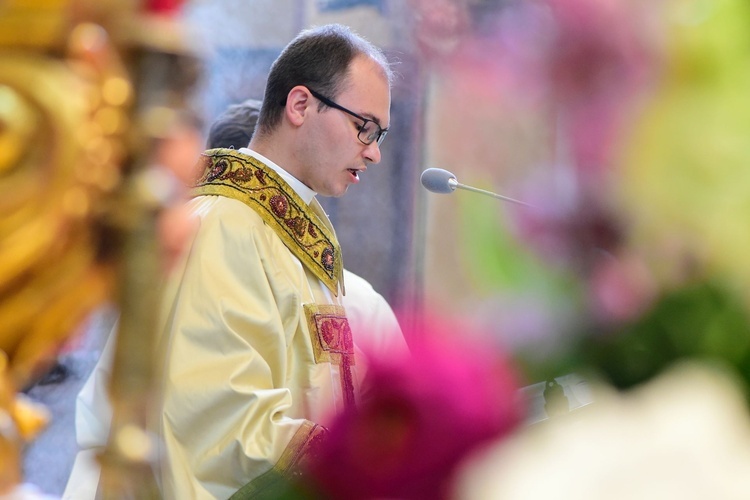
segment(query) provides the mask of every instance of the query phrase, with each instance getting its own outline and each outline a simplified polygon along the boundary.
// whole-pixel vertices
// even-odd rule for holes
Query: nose
[[[378,164],[381,160],[381,154],[379,146],[377,141],[373,141],[371,144],[367,145],[363,151],[364,158],[370,163],[374,164]]]

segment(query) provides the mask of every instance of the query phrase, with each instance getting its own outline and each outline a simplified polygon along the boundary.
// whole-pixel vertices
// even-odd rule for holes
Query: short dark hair
[[[265,92],[264,105],[261,111],[258,124],[258,133],[267,133],[273,131],[280,123],[289,90],[298,85],[304,85],[332,99],[338,95],[346,81],[351,62],[358,56],[363,55],[371,58],[382,67],[384,75],[390,84],[393,78],[389,63],[381,50],[355,33],[349,28],[339,24],[331,24],[302,31],[285,47],[270,69]]]
[[[253,133],[256,127],[261,107],[261,101],[254,99],[249,99],[237,104],[230,105],[211,125],[208,133],[206,149],[219,148],[232,148],[237,149],[248,146]]]

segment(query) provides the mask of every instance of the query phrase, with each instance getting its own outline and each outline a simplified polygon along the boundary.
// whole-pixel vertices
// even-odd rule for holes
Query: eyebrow
[[[357,113],[361,116],[370,120],[377,124],[381,129],[382,130],[388,130],[389,127],[382,127],[381,122],[381,120],[376,116],[370,113]]]
[[[356,112],[362,117],[374,122],[380,126],[380,119],[371,113],[367,112]]]
[[[374,122],[379,126],[381,126],[381,129],[383,128],[381,125],[381,122],[379,118],[371,114],[363,114],[361,115],[369,119]]]
[[[379,127],[381,124],[381,122],[379,118],[371,113],[367,112],[363,112],[355,111],[358,115],[369,120],[375,122]]]
[[[384,128],[381,126],[381,122],[379,118],[371,113],[367,112],[355,111],[350,108],[348,108],[330,98],[325,96],[311,88],[307,87],[311,94],[325,104],[341,110],[350,114],[354,114],[358,118],[374,122],[380,127],[382,131],[387,131],[388,127]]]

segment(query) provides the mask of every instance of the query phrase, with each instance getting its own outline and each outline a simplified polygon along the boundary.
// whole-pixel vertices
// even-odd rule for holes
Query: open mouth
[[[358,171],[359,170],[353,169],[348,169],[349,173],[351,174],[354,179],[359,180]]]

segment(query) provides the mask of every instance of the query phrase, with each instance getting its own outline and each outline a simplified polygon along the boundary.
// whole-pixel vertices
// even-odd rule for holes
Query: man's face
[[[300,159],[305,166],[301,180],[312,189],[321,195],[335,197],[342,196],[351,184],[359,183],[359,176],[370,163],[380,163],[381,155],[377,140],[368,145],[358,140],[358,132],[362,124],[361,120],[339,109],[327,107],[318,112],[319,101],[313,97],[311,104],[311,119],[305,123],[309,126],[304,149],[306,157]],[[327,96],[341,106],[365,118],[375,121],[385,130],[390,124],[390,88],[388,82],[379,65],[368,57],[357,57],[351,64],[348,85],[335,97]]]

